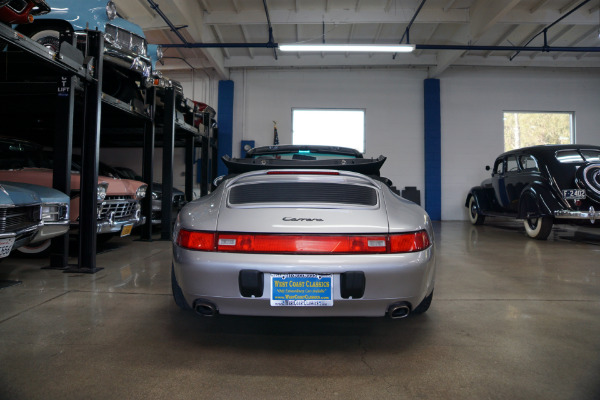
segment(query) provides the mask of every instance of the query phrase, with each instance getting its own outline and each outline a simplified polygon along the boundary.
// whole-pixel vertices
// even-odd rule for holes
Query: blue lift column
[[[440,79],[424,79],[424,138],[425,144],[424,148],[425,176],[425,209],[432,220],[441,220],[441,116],[440,83]]]

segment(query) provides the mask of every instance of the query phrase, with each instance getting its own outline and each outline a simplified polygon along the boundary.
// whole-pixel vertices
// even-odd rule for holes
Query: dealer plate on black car
[[[586,198],[586,193],[585,189],[566,189],[568,190],[563,190],[563,198],[567,200],[581,200]]]
[[[270,306],[333,306],[333,275],[307,274],[271,274],[271,293]]]

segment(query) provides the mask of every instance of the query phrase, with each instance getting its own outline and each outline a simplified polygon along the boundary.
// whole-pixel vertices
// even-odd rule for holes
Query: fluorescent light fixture
[[[364,52],[368,53],[381,52],[396,53],[407,52],[411,52],[415,50],[415,45],[407,44],[388,45],[368,44],[279,44],[279,50],[293,52]]]

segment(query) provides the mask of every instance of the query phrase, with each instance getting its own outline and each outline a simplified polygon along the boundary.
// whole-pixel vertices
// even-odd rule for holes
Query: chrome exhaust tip
[[[194,303],[193,310],[194,308],[195,313],[201,316],[206,317],[210,317],[215,316],[218,312],[217,308],[216,307],[213,303],[203,300],[196,300]]]
[[[398,302],[400,303],[395,303],[389,306],[387,314],[392,319],[399,319],[407,317],[410,313],[410,307],[408,303],[404,302]]]

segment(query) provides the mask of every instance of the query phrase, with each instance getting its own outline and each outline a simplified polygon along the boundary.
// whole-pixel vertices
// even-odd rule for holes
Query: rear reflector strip
[[[403,234],[383,235],[287,235],[265,234],[231,233],[198,232],[181,229],[178,234],[176,242],[178,246],[192,250],[226,252],[276,254],[375,254],[402,253],[426,250],[431,244],[430,240],[426,231]]]

